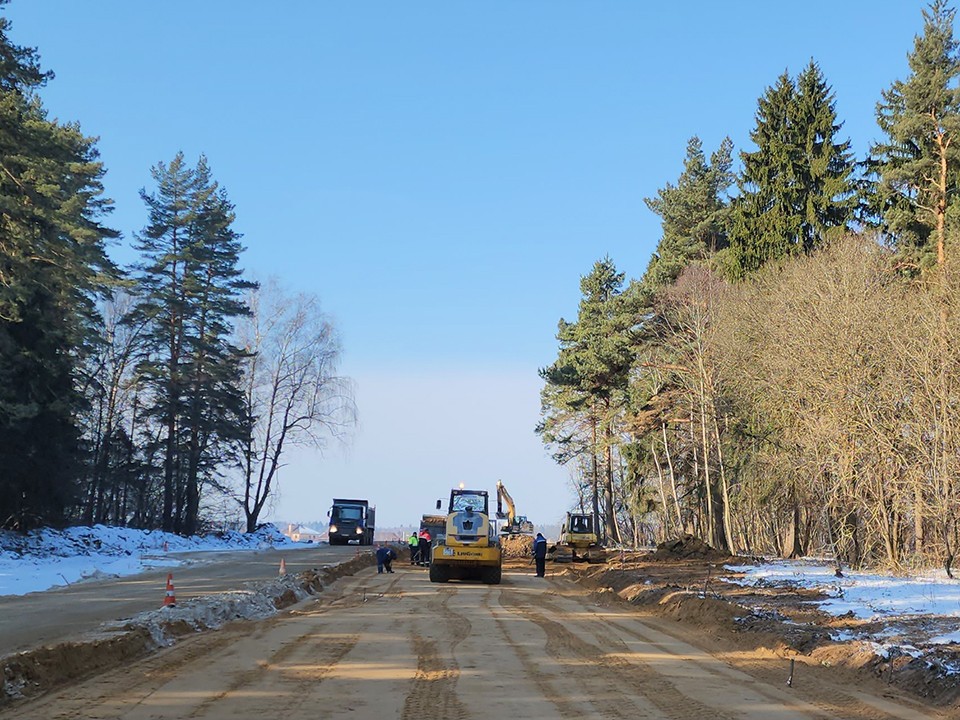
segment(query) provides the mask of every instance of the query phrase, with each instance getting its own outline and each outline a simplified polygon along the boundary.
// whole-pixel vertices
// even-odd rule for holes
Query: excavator
[[[585,561],[593,563],[605,562],[606,556],[604,549],[599,543],[593,524],[593,515],[585,513],[576,513],[568,512],[563,524],[558,542],[550,549],[550,554],[555,562],[572,562]]]
[[[517,516],[515,504],[502,482],[497,480],[497,510],[496,517],[500,520],[506,521],[500,530],[501,535],[534,535],[534,524],[525,516]],[[503,509],[505,503],[507,509],[505,513]]]
[[[429,576],[430,582],[445,583],[452,579],[477,579],[487,584],[500,584],[502,575],[502,555],[499,539],[489,518],[488,491],[464,489],[462,482],[460,487],[452,489],[446,519],[445,534],[436,540],[432,548]],[[441,508],[441,501],[437,500],[437,510]]]

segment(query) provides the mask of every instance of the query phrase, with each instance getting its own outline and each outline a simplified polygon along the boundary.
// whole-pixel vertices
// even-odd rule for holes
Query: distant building
[[[322,531],[298,524],[288,524],[283,533],[295,542],[319,542],[326,539],[327,535],[326,531]]]

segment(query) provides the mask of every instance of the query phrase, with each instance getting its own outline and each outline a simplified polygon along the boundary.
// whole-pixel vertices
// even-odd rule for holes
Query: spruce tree
[[[9,21],[0,17],[0,467],[0,525],[23,528],[63,519],[76,494],[76,482],[82,458],[77,418],[84,402],[79,388],[81,359],[98,340],[101,322],[96,306],[97,297],[105,295],[117,272],[105,253],[105,242],[117,234],[100,223],[112,206],[103,196],[101,180],[104,172],[93,139],[83,136],[77,125],[50,121],[36,92],[53,74],[41,71],[36,50],[13,45],[8,39]]]
[[[854,217],[856,206],[853,172],[854,166],[847,141],[839,142],[837,135],[841,127],[836,118],[834,97],[817,65],[811,62],[795,83],[786,72],[759,98],[756,122],[751,138],[757,149],[751,152],[741,152],[743,170],[739,183],[740,195],[733,204],[729,234],[730,248],[722,262],[730,276],[740,279],[767,263],[812,250],[834,234],[845,230]]]
[[[899,251],[904,264],[921,271],[934,266],[943,266],[947,257],[947,226],[952,204],[957,196],[960,143],[960,56],[953,30],[955,11],[943,0],[935,0],[924,13],[924,33],[915,38],[913,51],[908,55],[910,74],[907,80],[894,82],[882,95],[883,99],[877,106],[877,123],[887,138],[871,148],[870,166],[876,176],[872,205],[880,216],[883,228]]]
[[[858,199],[854,174],[855,164],[849,140],[839,141],[838,137],[842,127],[838,120],[835,109],[835,98],[818,65],[812,61],[797,78],[797,90],[793,109],[795,133],[800,160],[796,168],[798,185],[801,189],[801,244],[805,252],[847,230],[858,209]]]

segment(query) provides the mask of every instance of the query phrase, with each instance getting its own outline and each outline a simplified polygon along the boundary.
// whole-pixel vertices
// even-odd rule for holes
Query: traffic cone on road
[[[287,572],[286,568],[285,561],[284,559],[281,559],[280,563],[279,572],[279,576],[285,576]]]
[[[166,591],[163,603],[163,607],[174,607],[176,603],[175,593],[172,578],[172,573],[168,573],[166,585]]]

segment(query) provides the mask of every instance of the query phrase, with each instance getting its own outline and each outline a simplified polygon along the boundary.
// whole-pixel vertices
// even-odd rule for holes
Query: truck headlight
[[[363,532],[363,528],[359,527],[357,527],[356,530],[356,534],[362,534]]]
[[[336,533],[338,529],[336,525],[330,525],[329,528],[329,533]]]

